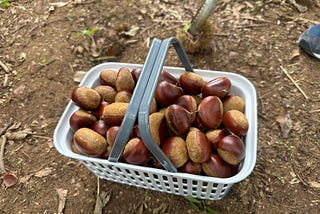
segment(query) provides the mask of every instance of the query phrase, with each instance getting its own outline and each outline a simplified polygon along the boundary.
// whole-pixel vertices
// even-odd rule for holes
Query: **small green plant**
[[[91,36],[98,30],[96,29],[88,29],[84,30],[81,30],[79,33],[79,35],[84,36]]]
[[[194,198],[190,196],[186,196],[185,198],[187,199],[190,204],[192,208],[199,212],[204,212],[210,214],[219,214],[219,212],[208,206],[208,200],[202,199]]]
[[[10,2],[7,0],[0,0],[0,4],[4,7],[9,7],[10,6]]]

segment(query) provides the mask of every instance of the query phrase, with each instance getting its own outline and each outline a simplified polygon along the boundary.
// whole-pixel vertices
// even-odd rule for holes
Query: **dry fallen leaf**
[[[75,73],[73,77],[73,81],[77,83],[81,82],[82,78],[84,77],[87,72],[83,71],[79,71],[75,72]]]
[[[292,123],[292,121],[289,114],[285,111],[283,111],[277,116],[276,121],[278,122],[281,129],[282,136],[283,138],[287,138],[293,126]]]
[[[16,132],[8,132],[4,135],[9,139],[7,140],[21,140],[25,139],[28,135],[29,134],[23,131],[18,131]]]
[[[311,187],[316,188],[320,188],[320,183],[315,181],[311,181],[309,182],[308,182]]]
[[[51,167],[47,167],[43,169],[38,171],[38,172],[35,173],[35,177],[39,177],[40,178],[48,176],[52,171],[52,168]]]
[[[58,212],[59,214],[63,213],[63,209],[64,211],[67,196],[68,190],[63,189],[59,188],[61,189],[56,189],[57,193],[58,193],[59,199]]]
[[[103,209],[110,200],[111,194],[111,192],[107,192],[102,191],[99,195],[97,195],[96,203],[95,205],[94,214],[102,214],[102,211]]]

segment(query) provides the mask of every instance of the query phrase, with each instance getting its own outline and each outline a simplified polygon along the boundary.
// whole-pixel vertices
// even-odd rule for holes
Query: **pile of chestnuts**
[[[245,157],[245,145],[242,138],[247,134],[249,126],[248,119],[244,113],[245,103],[242,97],[230,93],[231,81],[225,77],[216,77],[207,82],[198,74],[194,72],[184,72],[177,78],[164,69],[160,75],[150,109],[149,126],[154,141],[162,150],[179,172],[223,178],[230,177],[238,173],[239,166]],[[141,72],[141,68],[130,69],[123,67],[118,70],[102,70],[99,75],[99,85],[93,88],[78,86],[72,90],[71,100],[80,108],[69,117],[69,123],[73,133],[73,138],[71,146],[73,152],[87,156],[107,159],[109,155],[131,99],[134,89]],[[151,167],[162,168],[144,144],[141,138],[138,125],[135,125],[119,161],[127,163]]]

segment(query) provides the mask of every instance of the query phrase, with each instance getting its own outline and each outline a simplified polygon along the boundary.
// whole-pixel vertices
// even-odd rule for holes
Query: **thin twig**
[[[9,128],[13,125],[13,121],[10,121],[0,132],[0,136],[2,136],[8,129]]]
[[[316,113],[320,112],[320,109],[315,109],[317,110],[310,110],[309,113]]]
[[[281,65],[280,67],[281,69],[292,82],[303,95],[307,101],[309,98],[305,93],[296,82],[290,75],[287,71],[288,70],[284,69]]]
[[[10,68],[9,70],[8,66],[4,65],[6,64],[4,63],[0,60],[0,65],[4,70],[7,74],[8,73],[10,72]]]
[[[2,137],[3,139],[1,144],[0,153],[0,172],[2,173],[6,173],[6,170],[4,164],[4,151],[7,140],[6,136],[4,134]]]

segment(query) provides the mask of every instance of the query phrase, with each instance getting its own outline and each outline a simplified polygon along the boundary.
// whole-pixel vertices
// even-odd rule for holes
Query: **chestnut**
[[[102,119],[108,124],[106,125],[112,126],[117,125],[121,125],[123,119],[125,115],[127,109],[129,105],[129,103],[118,102],[114,102],[106,106],[104,110],[103,114],[101,118]]]
[[[241,137],[247,134],[249,126],[249,123],[245,114],[237,110],[228,110],[223,116],[222,123],[225,128],[231,132]]]
[[[83,86],[78,86],[73,89],[71,96],[72,101],[83,110],[94,110],[98,108],[100,104],[101,100],[101,97],[99,93],[93,89]]]
[[[116,87],[115,86],[116,81],[117,73],[116,71],[107,69],[108,70],[104,70],[100,72],[99,79],[101,85],[108,85],[112,87]]]
[[[142,68],[135,68],[131,70],[131,73],[133,78],[135,82],[136,83],[137,83],[140,76],[142,72]]]
[[[106,137],[106,133],[109,127],[105,122],[104,120],[99,120],[95,122],[91,127],[91,129],[95,131],[104,137]]]
[[[135,82],[130,70],[128,68],[122,67],[124,68],[120,68],[117,74],[115,86],[116,90],[119,91],[125,90],[130,92],[132,93],[134,89],[135,85]]]
[[[159,147],[164,141],[164,139],[166,131],[166,121],[165,116],[163,113],[159,112],[155,112],[155,113],[150,114],[149,119],[149,126],[151,134],[155,142]]]
[[[204,126],[208,129],[215,129],[219,127],[222,121],[223,112],[223,108],[222,103],[219,97],[215,96],[208,96],[203,99],[198,106],[198,116],[201,123]]]
[[[158,84],[155,91],[155,98],[158,104],[162,106],[169,106],[169,105],[174,103],[178,98],[184,94],[182,88],[178,86],[173,84],[166,81],[162,81],[158,83]]]
[[[163,70],[160,74],[159,82],[161,81],[165,81],[175,85],[179,84],[178,83],[178,81],[176,77],[175,77],[166,70]]]
[[[205,82],[202,77],[198,74],[194,72],[185,72],[181,74],[179,78],[179,83],[182,89],[185,90],[188,94],[192,95],[196,95],[201,93],[202,86],[206,83]]]
[[[132,96],[131,92],[124,90],[117,92],[116,96],[115,97],[115,102],[121,102],[130,103],[130,102]]]
[[[94,90],[98,92],[101,97],[103,101],[105,101],[109,103],[111,103],[115,102],[115,98],[117,91],[113,87],[106,85],[100,85],[94,88]]]
[[[93,111],[92,110],[92,114],[93,114],[99,119],[101,118],[105,109],[108,104],[109,106],[109,103],[105,101],[102,101],[100,104],[99,108]]]
[[[89,127],[97,121],[97,118],[92,114],[88,112],[81,109],[79,109],[72,114],[69,119],[69,124],[72,130],[75,131],[79,129],[79,128],[88,127]]]
[[[222,101],[223,105],[223,109],[224,113],[230,110],[237,110],[243,112],[245,107],[245,102],[243,98],[239,96],[233,95],[226,95],[228,96],[224,97]]]
[[[218,142],[217,146],[217,150],[220,157],[226,162],[233,165],[237,165],[238,164],[244,159],[245,155],[245,148],[244,144],[240,138],[241,137],[239,137],[235,135],[227,135]]]
[[[230,177],[232,176],[232,172],[231,167],[228,163],[224,162],[218,154],[211,154],[208,161],[204,163],[202,163],[202,168],[205,174],[212,177],[225,178]]]
[[[163,144],[161,148],[164,153],[169,159],[176,168],[178,168],[185,164],[188,160],[189,159],[187,151],[186,143],[184,139],[180,137],[176,136],[171,136],[173,137],[169,137]]]
[[[220,98],[224,97],[225,96],[230,92],[231,86],[231,81],[226,77],[218,77],[216,78],[211,80],[203,85],[201,90],[202,94],[203,97],[212,96],[216,96]]]
[[[202,168],[200,163],[195,163],[191,160],[189,159],[184,165],[179,168],[178,169],[179,172],[187,173],[191,174],[200,175],[202,172]]]
[[[151,154],[140,138],[132,138],[126,145],[123,152],[122,157],[127,163],[138,165],[143,165],[147,164],[151,157]]]
[[[168,106],[165,112],[165,117],[168,124],[172,132],[179,136],[183,136],[187,134],[188,133],[191,126],[191,113],[187,110],[181,106],[176,104],[171,104],[173,105]]]
[[[106,152],[107,148],[107,143],[105,138],[98,133],[89,128],[80,128],[74,133],[73,140],[75,147],[83,154],[93,157],[99,157]]]
[[[191,160],[196,163],[201,163],[206,162],[209,158],[211,154],[211,145],[207,137],[203,132],[198,129],[193,127],[194,128],[191,128],[186,138],[186,142],[188,154]]]
[[[196,100],[193,96],[189,95],[182,95],[176,100],[175,104],[179,105],[183,107],[189,111],[192,115],[191,120],[193,121],[196,115],[197,107],[197,102]]]
[[[225,130],[221,129],[217,129],[213,130],[209,130],[206,134],[207,137],[212,146],[213,151],[217,150],[217,145],[220,140],[224,137],[228,135],[227,134]]]
[[[120,126],[113,126],[109,128],[108,129],[106,132],[106,136],[107,144],[111,146],[113,146],[114,143],[117,135],[120,129]]]

